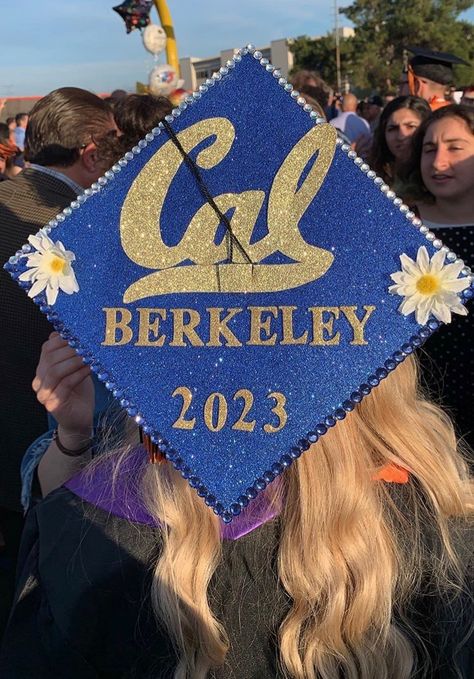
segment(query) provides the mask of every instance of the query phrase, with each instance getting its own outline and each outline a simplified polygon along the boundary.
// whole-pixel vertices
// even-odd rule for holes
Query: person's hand
[[[84,365],[77,353],[54,331],[43,345],[40,359],[32,385],[38,400],[57,421],[61,432],[61,440],[65,446],[72,449],[81,447],[81,442],[90,438],[93,424],[94,402],[94,389],[89,366]]]

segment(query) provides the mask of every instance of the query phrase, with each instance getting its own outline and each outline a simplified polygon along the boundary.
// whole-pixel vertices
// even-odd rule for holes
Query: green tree
[[[359,85],[382,90],[397,84],[403,65],[403,51],[409,44],[440,51],[451,52],[470,62],[474,59],[473,32],[473,24],[458,19],[461,13],[474,5],[473,0],[356,0],[349,6],[341,10],[351,21],[355,28],[353,63],[354,75]],[[456,74],[458,82],[469,82],[472,78],[472,67],[457,67]]]
[[[413,45],[454,54],[474,64],[474,24],[459,19],[460,14],[474,5],[474,0],[355,0],[351,5],[340,10],[354,25],[356,37],[340,40],[342,77],[349,76],[353,89],[382,92],[396,88],[403,69],[403,59],[405,47]],[[322,77],[334,87],[336,80],[336,63],[334,35],[330,34],[320,39],[312,39],[305,36],[295,39],[292,48],[295,59],[295,69],[307,68],[319,71]],[[455,70],[456,83],[469,85],[474,79],[472,67],[458,66]]]

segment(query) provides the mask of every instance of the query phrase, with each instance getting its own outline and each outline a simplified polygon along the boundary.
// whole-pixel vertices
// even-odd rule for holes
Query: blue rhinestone
[[[390,371],[394,370],[396,366],[396,362],[394,360],[390,359],[389,358],[386,362],[385,360],[385,368],[389,371]]]
[[[143,428],[143,432],[148,435],[152,434],[153,430],[151,426],[147,425],[144,425]]]
[[[249,504],[249,499],[245,495],[241,495],[238,499],[238,502],[241,507],[244,508]]]
[[[280,464],[285,468],[289,467],[291,465],[292,461],[291,457],[289,455],[285,454],[280,459]]]
[[[474,295],[474,291],[470,288],[468,289],[467,289],[462,292],[462,296],[467,299],[469,299],[473,297]]]
[[[337,420],[343,420],[346,416],[346,412],[343,408],[339,408],[335,411],[334,415]]]
[[[241,505],[238,503],[232,503],[230,507],[230,512],[235,516],[239,515],[241,513],[242,509]]]
[[[360,391],[355,391],[351,393],[350,400],[354,402],[354,403],[358,403],[362,401],[362,395]]]
[[[223,522],[227,524],[231,522],[233,517],[233,514],[230,512],[226,511],[221,514],[221,518]]]
[[[108,380],[109,376],[110,375],[106,372],[99,372],[97,376],[100,381],[104,382]]]
[[[171,448],[169,443],[166,439],[162,439],[157,442],[157,445],[160,452],[164,453],[167,455],[168,459],[177,459],[177,454],[175,450]]]
[[[208,506],[212,508],[213,507],[217,504],[217,500],[215,496],[211,494],[208,494],[205,498],[205,502]]]
[[[306,439],[311,443],[316,443],[319,437],[317,433],[318,432],[313,431],[308,433]]]
[[[85,365],[89,365],[92,363],[93,359],[93,357],[87,355],[83,357],[82,360]]]
[[[299,447],[304,451],[308,450],[310,447],[310,442],[305,439],[302,439],[298,441],[298,447]]]
[[[384,379],[386,378],[388,374],[386,369],[384,368],[378,368],[375,373],[377,378],[380,380]]]
[[[199,484],[196,489],[197,491],[198,496],[201,497],[205,498],[207,496],[207,492],[208,492],[204,484]]]
[[[348,412],[350,412],[354,410],[355,406],[355,404],[351,401],[348,399],[342,403],[342,407]]]
[[[139,426],[143,424],[144,420],[144,418],[140,415],[136,415],[135,417],[135,421]]]
[[[300,457],[302,453],[301,449],[297,447],[292,447],[290,450],[289,454],[292,459],[296,459]]]
[[[421,346],[422,342],[421,338],[419,336],[415,335],[410,338],[410,343],[413,347],[417,347]]]
[[[428,322],[428,327],[433,330],[435,330],[439,328],[440,327],[440,323],[436,320],[434,319],[430,319]]]
[[[365,384],[365,383],[360,386],[360,390],[363,395],[366,396],[371,393],[371,387],[369,384]]]
[[[404,361],[405,359],[405,355],[400,351],[396,351],[393,355],[393,359],[398,363],[400,363]]]
[[[272,471],[268,470],[262,475],[265,482],[267,484],[271,483],[274,479],[275,478],[275,474]]]
[[[330,415],[326,417],[324,421],[325,425],[330,428],[331,427],[335,426],[336,422],[336,420],[334,416]]]
[[[374,375],[370,375],[368,379],[369,384],[373,387],[378,385],[379,383],[379,379]]]
[[[316,426],[316,430],[319,435],[324,435],[327,431],[327,427],[324,423],[320,423]]]
[[[120,401],[120,406],[123,408],[127,408],[129,405],[129,401],[127,399],[123,398]]]
[[[260,477],[255,481],[254,486],[257,491],[261,491],[265,489],[267,485],[267,483],[264,478]]]
[[[92,372],[97,373],[101,370],[101,365],[94,361],[91,364],[91,368]]]
[[[40,311],[43,313],[48,313],[50,310],[50,306],[48,305],[41,305],[40,307]],[[70,346],[72,346],[71,344]]]
[[[412,353],[413,353],[413,348],[410,343],[406,343],[402,345],[401,349],[404,354],[408,355]]]
[[[189,483],[192,488],[198,488],[198,487],[200,484],[200,480],[199,478],[195,476],[191,476],[189,479]]]
[[[428,338],[432,333],[431,329],[427,328],[429,327],[423,327],[419,332],[420,336],[424,339]]]
[[[27,289],[30,287],[30,283],[27,281],[19,281],[18,283],[19,287],[23,289]],[[40,305],[40,309],[43,310],[44,308],[45,307],[41,306],[41,302],[42,301],[38,300],[37,304]]]
[[[173,462],[174,466],[176,469],[176,470],[180,471],[186,467],[184,460],[182,458],[178,456]]]
[[[130,406],[127,410],[128,414],[133,417],[135,417],[138,413],[138,409],[134,406]],[[99,378],[100,380],[100,375]]]
[[[281,464],[282,463],[276,463],[272,465],[271,470],[274,475],[277,476],[281,474],[284,468]]]
[[[186,466],[181,469],[181,476],[185,479],[189,479],[190,475],[191,477],[192,472],[191,468],[188,466]]]
[[[246,490],[245,494],[248,499],[254,499],[257,495],[258,493],[256,489],[252,487],[250,487]]]
[[[116,398],[121,398],[123,394],[123,390],[118,389],[114,389],[113,392],[113,396]]]
[[[105,387],[109,390],[112,391],[114,387],[114,383],[109,381],[105,383]]]

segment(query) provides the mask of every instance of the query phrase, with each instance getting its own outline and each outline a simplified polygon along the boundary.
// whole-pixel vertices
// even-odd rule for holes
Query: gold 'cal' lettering
[[[127,303],[150,296],[182,292],[271,292],[294,288],[323,276],[332,264],[334,257],[331,251],[306,243],[299,230],[299,223],[322,185],[334,156],[337,134],[332,125],[324,124],[311,128],[294,146],[275,175],[269,197],[267,221],[268,233],[259,240],[251,242],[254,229],[265,198],[264,191],[257,190],[223,194],[213,198],[222,212],[234,211],[230,219],[233,232],[249,259],[250,264],[238,247],[233,247],[229,261],[228,233],[220,243],[215,242],[220,220],[210,205],[205,204],[196,213],[177,245],[169,246],[164,243],[161,232],[160,219],[167,193],[183,161],[171,139],[150,159],[133,182],[122,206],[120,233],[123,250],[137,265],[156,270],[132,284],[125,292],[123,300]],[[224,118],[211,118],[190,126],[177,135],[185,151],[189,152],[202,142],[214,136],[213,142],[198,154],[196,164],[205,169],[212,169],[227,156],[236,134],[231,122]],[[278,252],[290,259],[292,263],[274,264],[262,263],[265,259]],[[313,164],[302,182],[301,179],[311,160]],[[194,264],[182,264],[188,260]]]

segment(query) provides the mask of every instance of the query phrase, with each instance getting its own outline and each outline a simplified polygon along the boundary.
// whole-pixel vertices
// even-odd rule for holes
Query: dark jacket
[[[21,571],[16,600],[0,659],[0,676],[4,679],[171,679],[176,660],[168,636],[154,622],[149,599],[151,576],[150,564],[156,560],[160,547],[159,528],[118,517],[83,500],[64,487],[50,495],[31,512],[28,520],[20,559]],[[276,578],[275,556],[279,533],[279,521],[277,517],[235,541],[223,542],[223,562],[214,575],[210,590],[211,608],[223,623],[229,636],[231,647],[226,668],[209,675],[213,679],[284,679],[277,666],[276,630],[290,605]],[[429,679],[472,679],[474,666],[467,639],[473,611],[467,599],[448,605],[428,593],[412,606],[412,618],[420,629],[433,664]]]
[[[30,234],[34,234],[74,200],[76,194],[65,182],[32,169],[26,169],[11,180],[0,184],[0,359],[0,507],[21,512],[20,499],[20,462],[27,447],[48,428],[45,410],[37,401],[31,387],[43,343],[53,329],[45,317],[3,269],[3,264],[25,244]]]

